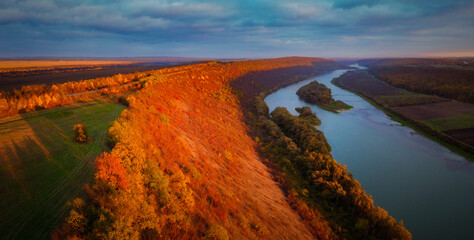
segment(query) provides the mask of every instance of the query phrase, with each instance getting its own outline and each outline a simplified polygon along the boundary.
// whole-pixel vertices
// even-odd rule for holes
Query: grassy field
[[[441,131],[443,131],[455,129],[474,128],[474,114],[466,114],[464,115],[460,115],[448,117],[438,118],[434,118],[427,120],[423,120],[420,122],[422,122],[436,130]]]
[[[110,122],[117,118],[125,106],[113,103],[96,101],[96,102],[78,104],[9,117],[0,119],[0,207],[0,239],[48,239],[50,232],[58,222],[63,219],[66,209],[65,204],[70,200],[82,194],[82,188],[92,178],[94,158],[107,149],[106,142],[106,133]],[[72,134],[73,126],[78,123],[82,123],[89,129],[90,141],[86,144],[77,144],[72,141]]]

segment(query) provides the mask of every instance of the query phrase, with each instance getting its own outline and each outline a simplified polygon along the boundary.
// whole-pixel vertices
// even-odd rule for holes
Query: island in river
[[[339,100],[334,100],[331,93],[331,89],[327,88],[324,84],[319,83],[316,81],[314,81],[300,88],[296,93],[301,99],[309,103],[315,104],[326,110],[336,113],[344,110],[348,110],[353,107]]]

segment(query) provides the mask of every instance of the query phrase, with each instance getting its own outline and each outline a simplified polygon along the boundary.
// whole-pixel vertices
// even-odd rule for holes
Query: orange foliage
[[[103,181],[112,185],[113,186],[118,187],[124,189],[128,188],[128,184],[126,180],[126,170],[120,162],[120,159],[117,157],[108,153],[104,153],[99,157],[97,158],[95,163],[96,167],[96,172],[95,176],[98,181]]]
[[[255,150],[255,144],[248,134],[238,100],[228,86],[229,82],[250,72],[297,66],[312,66],[312,62],[321,60],[312,58],[284,58],[226,63],[206,63],[158,70],[145,78],[163,77],[155,81],[149,81],[135,94],[128,97],[129,109],[124,111],[119,119],[113,122],[109,131],[109,139],[115,144],[111,154],[105,154],[97,159],[96,182],[90,187],[89,196],[95,209],[100,208],[101,213],[83,212],[90,220],[81,237],[98,237],[102,239],[144,238],[155,239],[195,239],[207,235],[229,236],[229,239],[242,238],[254,239],[261,238],[313,239],[312,234],[288,204],[282,192],[271,178]],[[101,182],[107,182],[119,188],[110,191],[101,187]]]

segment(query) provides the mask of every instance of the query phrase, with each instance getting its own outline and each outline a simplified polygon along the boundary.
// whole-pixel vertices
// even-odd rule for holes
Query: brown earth
[[[452,137],[460,140],[472,146],[474,146],[474,128],[468,128],[464,129],[457,129],[444,131],[442,132]]]
[[[370,96],[396,95],[404,93],[403,91],[392,87],[382,81],[381,81],[364,71],[352,71],[344,74],[344,86],[348,88],[353,89],[357,91],[362,91]]]
[[[388,84],[376,78],[366,71],[350,71],[335,79],[334,82],[342,87],[347,88],[362,94],[372,99],[378,104],[391,107],[402,106],[408,106],[433,103],[438,102],[447,101],[447,100],[436,96],[414,93],[388,85]]]
[[[427,104],[420,105],[399,107],[395,107],[394,109],[404,115],[415,120],[426,120],[434,118],[440,118],[449,117],[466,114],[474,114],[474,104],[463,103],[455,101],[450,101],[448,102],[443,102]]]

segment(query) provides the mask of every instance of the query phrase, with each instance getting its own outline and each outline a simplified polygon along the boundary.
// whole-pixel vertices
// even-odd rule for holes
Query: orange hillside
[[[220,239],[254,239],[258,238],[279,239],[310,239],[314,238],[296,212],[290,208],[281,190],[273,180],[255,150],[255,143],[248,135],[238,100],[228,87],[229,81],[250,72],[302,65],[310,66],[312,62],[320,59],[302,58],[279,59],[248,61],[223,64],[215,63],[203,64],[160,70],[158,74],[164,74],[167,80],[147,86],[128,98],[130,107],[112,125],[109,131],[110,140],[116,145],[110,153],[97,158],[97,170],[94,182],[88,189],[90,199],[76,199],[71,205],[73,209],[61,229],[52,236],[59,239],[66,236],[95,237],[106,239],[140,238],[193,239],[205,237]]]

